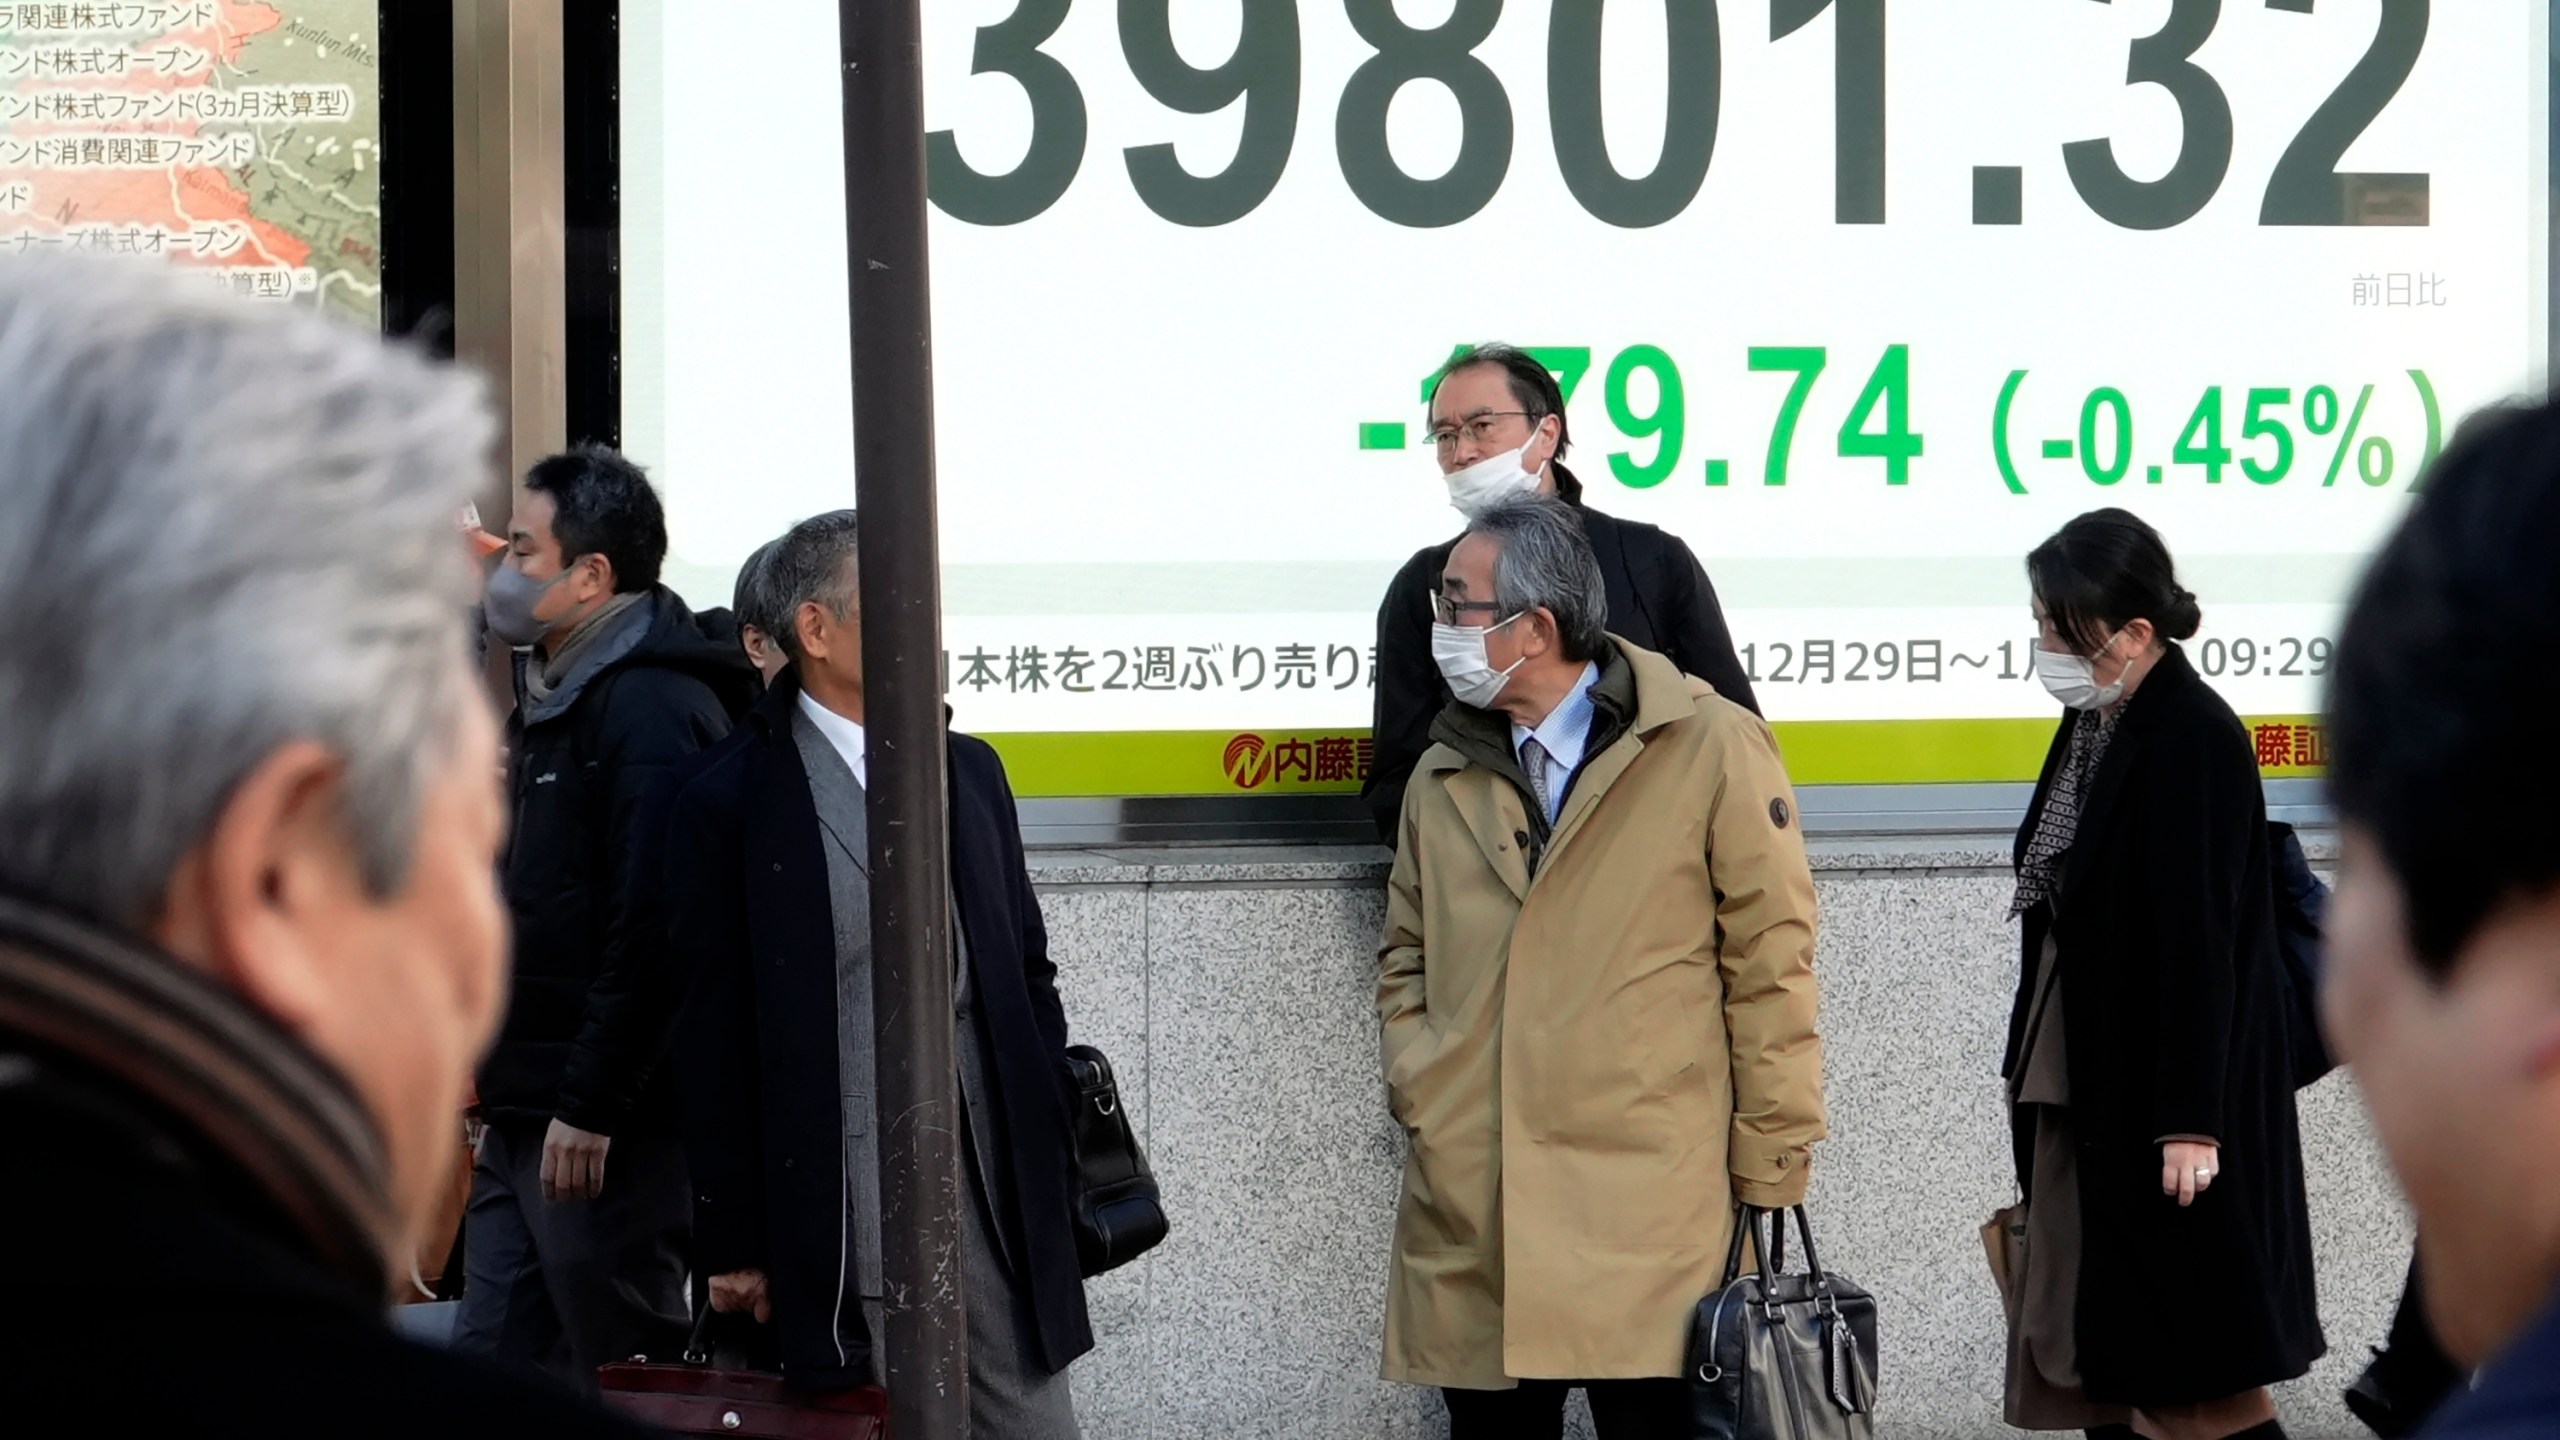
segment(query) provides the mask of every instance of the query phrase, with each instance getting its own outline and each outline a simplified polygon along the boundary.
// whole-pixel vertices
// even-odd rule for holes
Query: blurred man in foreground
[[[2421,1433],[2474,1440],[2560,1433],[2560,828],[2560,773],[2539,759],[2560,704],[2560,569],[2551,558],[2560,529],[2560,412],[2546,405],[2481,424],[2431,471],[2424,495],[2369,572],[2343,632],[2331,696],[2332,792],[2345,827],[2340,883],[2330,916],[2324,1018],[2341,1055],[2354,1069],[2377,1129],[2417,1215],[2427,1309],[2445,1349],[2462,1367],[2488,1366],[2475,1392],[2456,1399]]]
[[[0,1431],[15,1434],[344,1436],[631,1434],[551,1389],[394,1339],[382,1307],[452,1164],[456,1110],[504,995],[506,927],[492,879],[504,818],[496,786],[496,733],[467,664],[471,571],[452,538],[493,430],[472,383],[371,338],[279,310],[249,309],[173,272],[17,262],[0,278],[0,605],[16,621],[0,635],[0,1118],[13,1162],[0,1201],[12,1258],[0,1275]]]

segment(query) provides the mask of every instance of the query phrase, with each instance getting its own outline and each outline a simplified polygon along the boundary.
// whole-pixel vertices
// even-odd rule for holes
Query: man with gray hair
[[[541,1382],[500,1375],[394,1338],[383,1311],[452,1172],[463,1096],[506,994],[506,924],[494,880],[502,829],[496,728],[467,661],[472,576],[453,523],[480,480],[494,428],[475,384],[416,355],[305,315],[245,307],[174,271],[16,261],[0,277],[0,605],[15,622],[0,634],[0,1123],[15,1164],[0,1191],[0,1229],[14,1240],[0,1293],[0,1427],[14,1433],[448,1436],[636,1434]]]
[[[673,946],[694,976],[676,1046],[695,1203],[695,1260],[715,1308],[773,1321],[785,1377],[818,1390],[878,1383],[881,1326],[901,1322],[884,1304],[872,993],[865,684],[858,599],[858,521],[841,510],[795,526],[770,562],[789,669],[677,800],[668,870]],[[1015,804],[1000,760],[982,740],[947,736],[955,937],[955,1055],[963,1132],[962,1256],[972,1433],[1015,1440],[1073,1440],[1078,1433],[1065,1368],[1093,1344],[1070,1211],[1066,1021],[1020,842]]]
[[[1384,1338],[1386,1378],[1443,1388],[1456,1440],[1559,1436],[1568,1390],[1586,1388],[1601,1440],[1662,1440],[1688,1434],[1682,1353],[1691,1309],[1719,1283],[1737,1204],[1782,1208],[1804,1198],[1812,1144],[1825,1133],[1813,973],[1814,895],[1788,781],[1770,730],[1758,717],[1656,654],[1605,632],[1606,587],[1579,518],[1563,501],[1506,501],[1476,516],[1439,577],[1432,650],[1452,693],[1403,798],[1377,1000],[1388,1103],[1410,1137]]]

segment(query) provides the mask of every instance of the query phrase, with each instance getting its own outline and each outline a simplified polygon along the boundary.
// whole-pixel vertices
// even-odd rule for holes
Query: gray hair
[[[1472,518],[1467,533],[1487,537],[1499,546],[1493,569],[1495,596],[1500,616],[1506,617],[1544,606],[1554,615],[1565,660],[1586,661],[1597,658],[1606,648],[1607,603],[1604,580],[1579,515],[1568,503],[1549,497],[1530,497],[1503,502]]]
[[[237,786],[282,745],[313,740],[344,760],[345,823],[374,893],[397,893],[410,871],[421,809],[465,705],[481,702],[470,671],[467,618],[475,587],[456,519],[483,477],[494,426],[476,380],[374,337],[303,313],[250,305],[170,267],[20,260],[0,268],[0,695],[0,884],[114,925],[143,930],[160,916],[177,863],[208,834]]]
[[[769,565],[769,580],[783,627],[778,636],[786,654],[795,664],[803,659],[796,620],[803,604],[817,603],[839,621],[850,614],[858,597],[858,524],[855,510],[843,509],[815,516],[796,525],[783,538]]]

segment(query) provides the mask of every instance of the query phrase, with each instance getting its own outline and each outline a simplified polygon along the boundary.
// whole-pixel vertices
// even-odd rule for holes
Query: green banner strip
[[[1018,796],[1044,798],[1223,796],[1263,793],[1357,793],[1371,758],[1365,731],[1261,730],[1012,733],[983,736],[1003,755]],[[2038,777],[2056,725],[2046,719],[1781,722],[1774,726],[1793,780],[1798,786],[2030,782]],[[2313,778],[2324,772],[2326,739],[2315,716],[2253,718],[2249,723],[2262,771],[2269,778]]]

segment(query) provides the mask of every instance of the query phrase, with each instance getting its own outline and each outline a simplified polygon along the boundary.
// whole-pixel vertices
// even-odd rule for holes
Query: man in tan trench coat
[[[1605,634],[1603,579],[1577,519],[1553,500],[1524,500],[1483,515],[1451,554],[1436,601],[1435,654],[1458,700],[1441,715],[1405,799],[1381,953],[1381,1042],[1390,1107],[1410,1136],[1388,1305],[1385,1376],[1445,1389],[1455,1439],[1559,1436],[1566,1392],[1587,1389],[1603,1440],[1681,1435],[1683,1341],[1692,1307],[1719,1283],[1736,1201],[1774,1208],[1803,1199],[1812,1144],[1825,1135],[1813,972],[1815,900],[1789,782],[1767,725],[1657,655]]]

